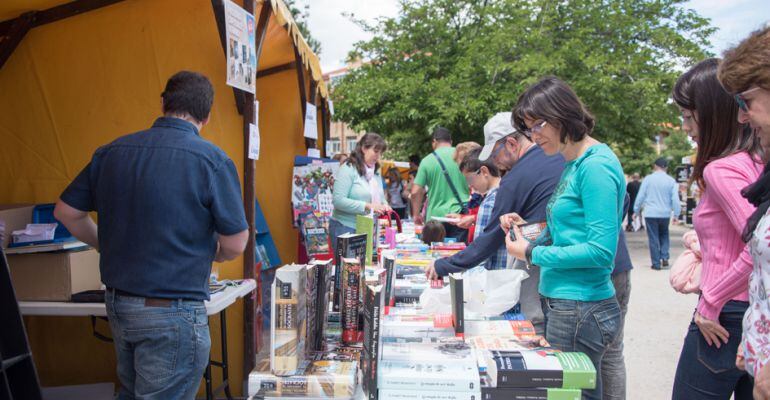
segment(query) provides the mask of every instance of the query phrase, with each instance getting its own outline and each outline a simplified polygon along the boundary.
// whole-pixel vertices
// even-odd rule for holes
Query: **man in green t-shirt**
[[[451,133],[445,128],[439,127],[433,133],[432,147],[435,150],[421,161],[412,189],[411,195],[412,217],[418,225],[425,222],[421,216],[421,211],[427,188],[429,190],[427,210],[425,220],[429,221],[433,217],[443,217],[449,214],[460,213],[469,199],[468,187],[464,177],[453,159],[455,149],[452,145]],[[451,224],[443,223],[447,232],[447,237],[453,237],[460,241],[464,241],[467,236],[467,229],[463,229]]]

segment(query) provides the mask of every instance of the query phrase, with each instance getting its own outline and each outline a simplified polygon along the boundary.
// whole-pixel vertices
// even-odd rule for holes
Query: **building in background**
[[[359,139],[367,132],[361,131],[356,131],[351,128],[344,122],[332,120],[330,127],[330,137],[327,143],[326,153],[328,158],[336,154],[343,153],[349,154],[355,147]],[[339,69],[323,74],[323,79],[326,83],[331,91],[337,82],[351,70],[359,67],[362,62],[356,62]]]

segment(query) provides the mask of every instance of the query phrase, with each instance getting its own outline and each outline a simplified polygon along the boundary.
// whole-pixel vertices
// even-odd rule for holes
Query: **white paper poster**
[[[258,126],[254,124],[250,124],[249,137],[249,153],[248,157],[253,160],[259,160],[260,146],[260,139],[259,130]]]
[[[310,157],[321,158],[321,154],[319,149],[313,148],[308,148],[307,154],[309,158]]]
[[[334,116],[334,104],[332,100],[328,101],[330,115]]]
[[[251,93],[255,93],[256,65],[255,22],[255,17],[230,0],[223,0],[225,16],[227,57],[227,84]]]
[[[304,137],[312,139],[318,139],[318,133],[317,118],[316,120],[317,113],[316,106],[307,102],[306,107],[306,111],[304,127]]]

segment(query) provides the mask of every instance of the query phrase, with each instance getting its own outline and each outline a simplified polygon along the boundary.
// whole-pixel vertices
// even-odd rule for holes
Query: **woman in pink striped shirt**
[[[700,187],[702,196],[694,215],[694,226],[701,244],[702,258],[701,296],[682,348],[674,384],[672,399],[729,399],[734,394],[736,400],[752,398],[752,383],[749,375],[735,367],[735,354],[741,341],[743,316],[748,306],[748,278],[752,268],[752,259],[741,236],[746,220],[756,208],[740,195],[741,190],[755,181],[763,169],[759,146],[750,129],[737,122],[738,108],[733,98],[722,87],[717,78],[718,59],[713,58],[702,61],[680,77],[672,94],[682,113],[683,129],[699,145],[692,178]]]

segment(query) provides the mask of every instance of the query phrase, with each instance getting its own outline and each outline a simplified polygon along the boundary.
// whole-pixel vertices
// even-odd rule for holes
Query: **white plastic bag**
[[[530,276],[524,271],[508,269],[502,270],[487,270],[482,267],[477,267],[463,273],[463,295],[465,303],[465,309],[469,314],[480,315],[486,317],[497,316],[509,310],[518,303],[520,296],[521,282]],[[451,300],[450,289],[448,285],[440,289],[427,288],[420,297],[420,306],[424,313],[445,314],[451,313]]]
[[[499,315],[509,310],[517,304],[520,298],[521,282],[530,276],[524,271],[508,269],[502,270],[487,270],[481,266],[463,273],[465,308],[468,312],[488,317]]]

